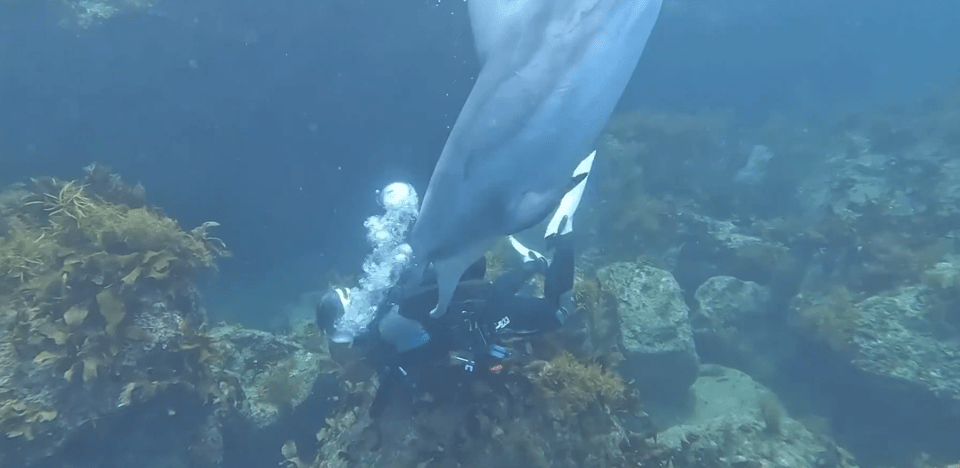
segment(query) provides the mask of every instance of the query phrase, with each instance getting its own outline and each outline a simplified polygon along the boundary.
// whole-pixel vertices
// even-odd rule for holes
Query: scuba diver
[[[486,278],[486,258],[482,257],[466,271],[457,286],[448,313],[438,318],[431,317],[430,312],[437,302],[438,292],[434,272],[428,268],[422,285],[409,291],[394,286],[379,305],[374,319],[366,333],[356,337],[353,344],[364,349],[368,360],[377,368],[382,381],[370,412],[375,415],[382,410],[387,398],[405,387],[425,390],[435,395],[455,393],[448,391],[478,376],[496,374],[503,368],[502,362],[516,352],[508,348],[508,341],[560,329],[569,314],[575,270],[574,263],[573,217],[581,199],[595,153],[591,153],[574,171],[574,186],[564,196],[556,212],[548,224],[544,235],[545,245],[553,252],[551,261],[540,253],[526,247],[511,235],[507,238],[517,254],[508,269],[492,280]],[[322,298],[317,308],[317,326],[327,334],[334,333],[333,323],[342,315],[350,300],[348,290],[336,288]],[[531,279],[538,274],[544,277],[542,297],[530,294]]]

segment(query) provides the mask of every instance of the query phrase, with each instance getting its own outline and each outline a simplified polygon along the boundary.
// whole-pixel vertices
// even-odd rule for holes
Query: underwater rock
[[[923,400],[933,397],[941,402],[943,410],[960,417],[960,342],[955,334],[945,333],[944,324],[930,305],[931,291],[923,285],[903,288],[885,294],[867,298],[855,306],[859,313],[856,329],[851,336],[851,357],[853,365],[867,374],[878,385],[887,390],[892,390],[910,400],[919,392]]]
[[[938,212],[939,216],[955,216],[960,215],[960,159],[950,159],[942,162],[940,175],[934,188],[935,198],[940,201]]]
[[[770,160],[774,157],[773,153],[769,147],[762,145],[755,145],[751,151],[747,163],[735,175],[735,181],[746,184],[754,185],[758,184],[764,179]]]
[[[331,359],[326,340],[317,336],[313,342],[316,346],[308,347],[292,338],[233,325],[224,325],[211,330],[210,335],[222,359],[216,366],[222,371],[237,377],[245,395],[245,401],[239,410],[254,428],[261,429],[275,423],[285,414],[289,413],[310,397],[315,383],[322,373],[335,371],[338,367]]]
[[[960,344],[958,340],[956,303],[952,300],[942,301],[942,292],[937,290],[937,280],[956,280],[945,262],[928,271],[930,286],[922,285],[904,286],[859,300],[845,288],[837,287],[819,295],[808,293],[798,295],[795,301],[793,325],[808,339],[829,345],[834,357],[860,371],[857,375],[884,398],[894,400],[939,401],[937,411],[960,417]]]
[[[822,173],[829,190],[826,202],[834,211],[853,224],[859,215],[871,209],[871,214],[880,214],[884,216],[909,216],[924,211],[927,207],[916,197],[917,191],[906,178],[893,173],[894,159],[889,156],[867,152],[854,159],[848,159],[844,156],[835,156],[825,162],[833,169]],[[820,208],[809,206],[805,209],[812,210]],[[875,209],[880,207],[880,213]]]
[[[619,262],[602,268],[596,273],[604,291],[616,297],[618,311],[621,318],[621,350],[625,360],[622,364],[620,370],[627,380],[633,379],[636,386],[644,397],[653,396],[683,395],[696,378],[699,360],[695,347],[689,317],[689,310],[685,302],[679,285],[670,273],[647,265],[623,262]]]
[[[77,30],[83,30],[98,27],[118,18],[135,14],[148,15],[158,15],[153,3],[137,1],[109,0],[63,0],[55,11],[60,17],[57,23],[61,27]]]
[[[800,423],[790,418],[772,393],[742,372],[715,365],[703,365],[698,378],[691,388],[694,399],[694,407],[690,418],[675,426],[660,432],[643,453],[642,466],[705,467],[731,468],[766,467],[796,467],[851,468],[856,466],[852,456],[825,436],[813,434]]]
[[[375,418],[370,413],[370,401],[375,391],[375,382],[367,382],[348,389],[341,411],[326,419],[327,426],[316,434],[316,444],[290,441],[277,448],[287,461],[284,466],[301,468],[432,467],[488,468],[493,466],[541,468],[610,468],[636,465],[629,461],[639,455],[632,452],[628,442],[631,435],[620,419],[623,414],[639,415],[634,403],[628,403],[623,381],[594,362],[577,360],[567,352],[549,361],[536,361],[525,366],[507,366],[501,375],[475,380],[461,381],[462,385],[443,385],[442,392],[416,391],[408,387],[397,387]],[[459,382],[458,374],[444,374],[438,378]]]
[[[769,299],[770,293],[766,288],[751,281],[743,281],[737,278],[729,276],[717,276],[709,279],[696,290],[695,296],[700,306],[694,314],[696,321],[700,324],[716,329],[723,328],[739,323],[755,321],[765,312],[764,307]]]
[[[750,281],[745,281],[729,276],[717,276],[709,279],[696,290],[695,297],[699,305],[691,315],[694,337],[702,358],[745,370],[739,364],[752,360],[754,344],[769,338],[766,314],[770,293],[768,289]]]
[[[106,415],[73,437],[59,454],[27,466],[35,468],[172,467],[209,468],[223,468],[223,414],[201,400],[187,388],[179,387],[171,389],[143,402]]]
[[[920,144],[916,147],[893,153],[881,153],[865,148],[850,152],[839,148],[830,150],[814,172],[801,183],[794,199],[804,213],[818,213],[828,210],[849,225],[877,228],[885,224],[892,225],[899,219],[930,216],[947,217],[960,214],[956,204],[960,198],[960,177],[956,176],[957,161],[952,157]]]
[[[229,409],[233,401],[222,391],[231,385],[206,365],[216,357],[204,332],[205,314],[193,281],[202,270],[215,268],[215,258],[228,254],[222,241],[207,234],[212,222],[187,232],[157,209],[136,205],[143,188],[129,186],[103,166],[91,165],[82,179],[73,182],[41,177],[5,193],[2,212],[8,227],[0,239],[0,434],[0,466],[92,466],[108,455],[101,450],[112,438],[108,428],[145,414],[145,405],[172,392],[203,421],[208,413]],[[216,467],[216,456],[206,456],[210,463],[195,460],[195,466]],[[64,448],[79,445],[87,447],[80,455]],[[180,430],[181,437],[190,437],[190,431]]]
[[[872,446],[876,432],[888,433],[886,453],[909,453],[920,450],[939,456],[956,457],[957,449],[954,435],[960,428],[960,342],[957,325],[960,320],[957,304],[958,283],[942,283],[956,278],[943,262],[930,271],[929,284],[904,286],[864,297],[837,285],[821,295],[801,293],[795,300],[792,324],[805,339],[825,346],[809,348],[815,357],[811,363],[819,374],[812,378],[823,383],[818,393],[828,395],[834,407],[843,409],[834,418],[857,418],[863,426],[872,428],[864,434],[847,434],[850,448],[867,454],[877,451]]]
[[[731,276],[766,285],[773,278],[793,272],[799,265],[788,246],[758,237],[729,221],[722,221],[691,212],[686,212],[681,214],[681,223],[686,233],[687,242],[683,246],[674,272],[681,284],[693,290],[710,277],[722,275]]]

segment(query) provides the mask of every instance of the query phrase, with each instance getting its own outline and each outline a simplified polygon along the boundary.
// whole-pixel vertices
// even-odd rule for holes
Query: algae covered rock
[[[326,340],[317,339],[313,342],[316,346],[308,347],[292,338],[236,326],[221,326],[212,330],[210,334],[222,359],[216,366],[226,373],[237,376],[246,399],[240,411],[255,428],[263,428],[275,423],[284,414],[296,408],[311,395],[315,383],[320,375],[338,370],[338,366],[331,359]]]
[[[371,416],[369,401],[376,388],[371,382],[349,385],[345,404],[337,414],[326,419],[327,426],[316,435],[316,444],[289,441],[277,449],[286,460],[286,466],[299,468],[394,467],[445,467],[482,468],[494,466],[510,466],[572,468],[598,468],[634,466],[629,460],[637,456],[628,446],[629,433],[619,416],[632,411],[624,384],[617,375],[590,361],[580,361],[567,352],[562,352],[549,361],[535,361],[527,365],[505,368],[500,376],[445,387],[446,393],[418,392],[398,387],[375,418]],[[451,375],[442,375],[447,379],[457,379]]]
[[[680,287],[669,272],[643,264],[622,262],[612,264],[599,270],[597,275],[603,289],[615,298],[620,318],[620,346],[624,359],[620,371],[628,380],[632,380],[643,395],[670,395],[683,394],[696,379],[699,360],[695,347],[689,317],[689,309],[684,301]]]
[[[922,401],[932,397],[942,403],[940,408],[960,417],[960,342],[955,335],[945,333],[939,316],[931,311],[930,292],[926,287],[904,287],[889,293],[868,298],[855,305],[859,315],[855,332],[851,337],[851,356],[853,365],[862,370],[882,388],[895,391],[903,397]]]
[[[698,288],[695,293],[699,306],[692,318],[696,324],[695,328],[702,329],[707,328],[715,330],[752,323],[760,320],[765,312],[764,308],[770,296],[769,291],[765,288],[752,281],[743,281],[737,278],[728,276],[717,276],[709,279]]]
[[[697,380],[691,388],[694,399],[693,409],[688,419],[659,433],[655,440],[647,439],[642,466],[710,467],[796,467],[851,468],[856,466],[852,456],[826,437],[812,433],[800,423],[790,418],[772,393],[742,372],[714,365],[704,365]]]
[[[0,212],[7,227],[0,237],[0,427],[0,464],[25,466],[57,454],[67,442],[91,431],[98,420],[117,418],[134,407],[167,391],[182,391],[196,399],[226,406],[232,405],[223,377],[206,365],[217,358],[204,331],[205,316],[193,281],[201,271],[214,267],[215,258],[229,254],[221,241],[207,234],[215,222],[187,232],[160,211],[143,205],[143,187],[127,185],[103,166],[92,165],[81,180],[71,181],[43,178],[8,189],[0,199]]]
[[[859,299],[844,288],[835,288],[821,295],[803,294],[796,298],[794,324],[800,327],[801,333],[813,340],[827,344],[837,360],[852,365],[853,369],[861,371],[851,376],[861,379],[879,395],[891,402],[914,400],[919,401],[936,401],[937,411],[960,415],[960,347],[954,326],[949,322],[956,309],[956,302],[941,303],[937,289],[915,284]],[[934,272],[939,275],[942,269],[934,268]]]
[[[695,295],[699,307],[690,315],[695,339],[703,357],[717,362],[732,363],[750,360],[755,346],[758,342],[769,341],[769,321],[766,315],[770,294],[768,289],[755,283],[728,276],[717,276],[709,279],[696,290]]]

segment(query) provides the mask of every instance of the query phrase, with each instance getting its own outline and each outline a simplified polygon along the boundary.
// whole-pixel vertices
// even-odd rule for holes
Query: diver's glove
[[[323,296],[316,307],[316,323],[319,329],[326,333],[331,334],[335,332],[334,324],[340,317],[344,315],[346,305],[349,304],[349,290],[342,288],[335,288]]]
[[[556,211],[547,226],[544,236],[548,241],[558,236],[569,234],[573,229],[573,217],[579,205],[597,152],[593,151],[583,160],[578,165],[573,174],[572,183],[572,187],[563,197]]]

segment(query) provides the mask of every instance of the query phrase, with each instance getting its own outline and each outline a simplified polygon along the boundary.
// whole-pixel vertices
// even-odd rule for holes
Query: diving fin
[[[563,235],[572,232],[573,226],[573,217],[579,205],[597,152],[594,150],[584,159],[576,167],[571,181],[572,185],[571,189],[565,193],[556,211],[547,226],[544,237],[546,239],[559,235]]]
[[[514,236],[510,235],[508,238],[512,246],[522,257],[524,262],[529,262],[539,260],[545,260],[545,256],[540,253],[525,246],[517,240]]]

